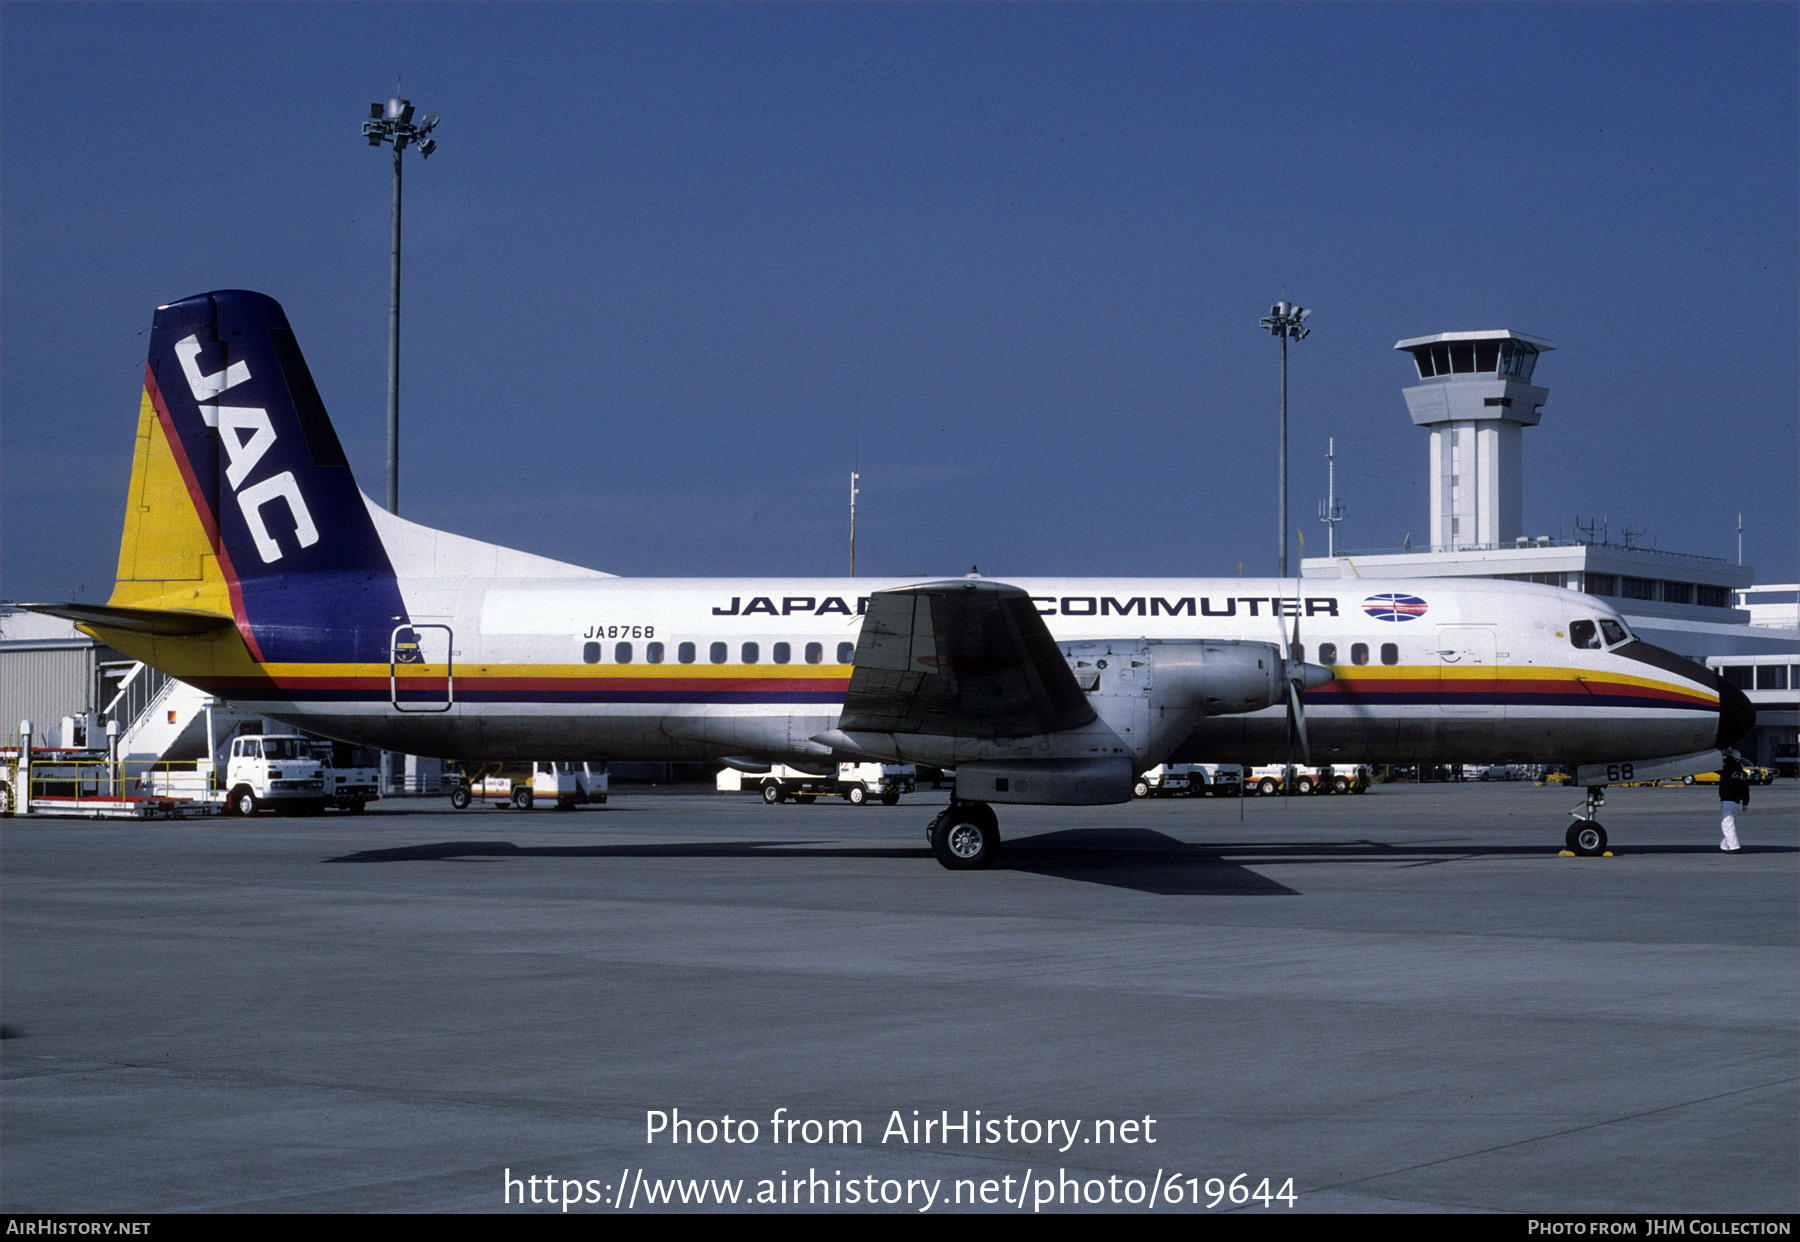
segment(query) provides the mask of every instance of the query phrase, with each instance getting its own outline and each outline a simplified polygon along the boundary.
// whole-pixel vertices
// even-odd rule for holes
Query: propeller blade
[[[1312,759],[1305,721],[1303,702],[1302,683],[1297,680],[1288,680],[1288,702],[1291,733],[1298,735],[1302,756],[1308,766],[1312,765]]]

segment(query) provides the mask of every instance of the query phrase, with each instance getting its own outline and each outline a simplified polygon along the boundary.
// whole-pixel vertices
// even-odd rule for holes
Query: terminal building
[[[1602,597],[1644,640],[1722,670],[1735,684],[1747,679],[1765,690],[1751,696],[1759,711],[1758,731],[1743,746],[1750,758],[1769,763],[1800,731],[1800,617],[1775,601],[1799,599],[1793,586],[1756,588],[1753,569],[1716,558],[1611,542],[1606,534],[1571,540],[1530,531],[1522,511],[1522,432],[1540,421],[1549,390],[1532,382],[1540,357],[1555,348],[1549,341],[1505,329],[1444,333],[1401,340],[1394,347],[1407,355],[1417,382],[1402,391],[1412,422],[1430,431],[1430,545],[1355,551],[1301,561],[1303,577],[1413,578],[1478,577],[1533,581]]]

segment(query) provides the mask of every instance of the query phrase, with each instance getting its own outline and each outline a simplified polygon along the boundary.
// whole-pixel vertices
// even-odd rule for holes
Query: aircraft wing
[[[1006,584],[979,580],[950,580],[871,593],[839,726],[843,733],[921,734],[978,739],[1023,737],[1053,733],[1090,724],[1097,717],[1026,591]]]

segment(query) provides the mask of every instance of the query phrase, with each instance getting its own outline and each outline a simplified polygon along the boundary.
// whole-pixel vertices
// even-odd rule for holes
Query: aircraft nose
[[[1716,740],[1717,749],[1727,749],[1749,734],[1755,726],[1756,714],[1754,707],[1742,691],[1719,677],[1717,683],[1719,698],[1719,719]]]

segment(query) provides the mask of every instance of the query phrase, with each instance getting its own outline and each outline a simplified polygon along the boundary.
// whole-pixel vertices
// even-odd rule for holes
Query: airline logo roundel
[[[1392,622],[1404,622],[1417,619],[1427,612],[1428,606],[1425,600],[1414,595],[1397,593],[1384,593],[1370,596],[1361,605],[1366,614],[1377,619]]]

